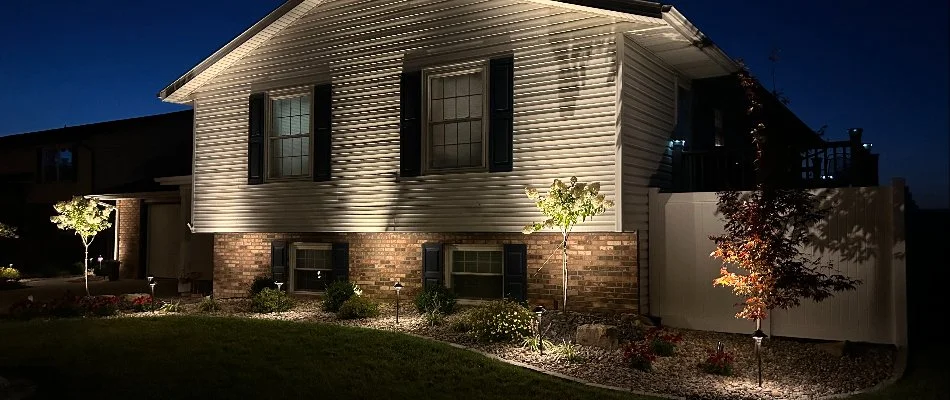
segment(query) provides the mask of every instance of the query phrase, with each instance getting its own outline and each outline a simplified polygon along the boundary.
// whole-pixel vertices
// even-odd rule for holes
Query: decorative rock
[[[577,344],[602,348],[610,350],[618,348],[619,342],[619,332],[616,326],[600,324],[587,324],[578,326],[575,337]]]

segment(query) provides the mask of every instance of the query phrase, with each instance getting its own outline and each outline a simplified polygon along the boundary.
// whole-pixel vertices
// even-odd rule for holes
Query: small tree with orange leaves
[[[799,305],[802,299],[821,301],[838,291],[852,290],[861,282],[839,274],[830,273],[831,265],[823,264],[819,258],[805,255],[801,249],[808,244],[810,228],[823,218],[827,210],[821,209],[814,195],[806,189],[783,187],[769,178],[770,165],[765,160],[775,148],[766,148],[767,126],[755,89],[758,84],[744,67],[737,73],[749,103],[748,112],[753,122],[751,136],[756,149],[755,164],[758,180],[756,189],[747,193],[725,191],[717,193],[719,201],[717,211],[725,220],[725,234],[710,237],[717,245],[711,256],[723,262],[719,277],[714,280],[714,285],[731,287],[736,295],[744,299],[743,308],[735,317],[755,320],[758,325],[774,309],[788,309]],[[734,266],[745,273],[730,272],[728,266]]]

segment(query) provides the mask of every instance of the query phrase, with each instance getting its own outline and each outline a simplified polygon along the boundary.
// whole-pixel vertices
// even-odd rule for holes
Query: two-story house
[[[161,185],[156,178],[190,174],[192,147],[192,111],[187,111],[82,125],[0,137],[0,183],[4,188],[0,210],[0,221],[18,227],[20,239],[0,242],[0,262],[14,264],[27,274],[46,274],[69,270],[73,264],[82,261],[82,247],[79,240],[70,232],[58,230],[48,219],[54,214],[53,204],[78,195],[124,194],[125,204],[120,204],[120,213],[125,209],[127,218],[134,218],[97,235],[90,251],[91,257],[122,260],[126,277],[144,276],[149,252],[147,243],[138,243],[147,236],[149,214],[138,212],[149,203],[179,203],[177,189]],[[165,256],[166,251],[157,249],[151,254],[157,260]],[[152,219],[163,223],[170,218],[153,214]],[[163,259],[154,263],[156,268],[162,263],[178,263],[177,259],[167,261]],[[160,241],[164,235],[153,235]],[[110,201],[118,198],[105,196]]]
[[[162,100],[194,107],[194,145],[191,228],[214,236],[214,292],[218,297],[243,296],[254,276],[271,274],[293,293],[320,293],[329,280],[343,278],[360,284],[370,295],[391,296],[394,281],[416,290],[424,283],[449,286],[463,299],[481,300],[505,297],[556,306],[561,292],[561,266],[548,261],[560,239],[557,233],[522,235],[523,226],[543,218],[524,194],[524,187],[544,188],[557,178],[601,183],[602,192],[617,203],[613,209],[577,227],[570,243],[569,309],[645,312],[644,279],[648,273],[648,187],[672,187],[674,136],[689,123],[690,90],[699,81],[732,75],[738,66],[673,7],[645,1],[577,0],[393,1],[289,0],[159,93]]]

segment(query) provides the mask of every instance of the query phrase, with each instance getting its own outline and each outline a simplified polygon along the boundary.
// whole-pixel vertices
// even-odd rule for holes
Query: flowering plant
[[[476,339],[493,342],[511,341],[521,339],[532,334],[536,316],[520,304],[512,301],[493,301],[472,311],[470,319],[472,326],[470,331]]]
[[[109,316],[114,315],[118,312],[119,298],[115,296],[85,296],[79,301],[79,305],[84,314],[95,316]]]
[[[674,355],[676,345],[682,342],[683,339],[681,334],[667,331],[660,328],[653,328],[647,332],[646,339],[649,342],[654,354],[665,357]]]
[[[732,355],[724,351],[721,349],[710,351],[708,357],[700,366],[702,370],[708,373],[727,376],[731,374],[732,366],[734,359]]]
[[[629,367],[644,371],[648,371],[652,369],[652,362],[656,360],[656,356],[653,352],[651,347],[646,341],[640,341],[636,342],[631,342],[625,346],[623,356],[624,360],[628,365]]]

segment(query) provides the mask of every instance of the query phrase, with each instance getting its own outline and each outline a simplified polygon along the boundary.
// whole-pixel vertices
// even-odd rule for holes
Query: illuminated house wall
[[[271,241],[326,240],[349,242],[350,259],[377,248],[362,243],[366,235],[384,233],[378,240],[414,243],[394,250],[407,264],[394,272],[367,265],[386,265],[386,255],[364,260],[359,275],[362,283],[379,288],[396,277],[418,280],[421,238],[439,241],[465,240],[485,244],[526,243],[530,266],[546,256],[520,232],[523,226],[542,217],[524,194],[525,186],[546,188],[553,179],[575,177],[584,182],[600,182],[602,191],[618,206],[575,229],[582,232],[621,233],[623,246],[595,234],[583,237],[589,253],[579,255],[580,293],[590,292],[586,308],[593,309],[620,302],[634,309],[648,297],[640,295],[647,268],[648,188],[670,180],[669,140],[674,129],[677,86],[689,86],[690,79],[728,74],[730,66],[712,58],[719,49],[697,47],[701,35],[674,9],[655,7],[655,13],[635,14],[581,7],[545,0],[507,1],[378,2],[291,0],[160,93],[163,100],[192,105],[195,111],[192,224],[197,233],[215,233],[215,291],[219,296],[243,295],[251,278],[268,272]],[[412,177],[400,176],[401,76],[403,72],[502,56],[513,57],[513,168],[508,172],[427,173]],[[251,94],[280,89],[306,89],[332,83],[330,181],[272,181],[249,185],[249,135]],[[527,295],[545,300],[556,287],[540,278],[529,278]],[[593,286],[601,289],[612,296],[590,295]],[[608,268],[603,277],[592,271]]]

